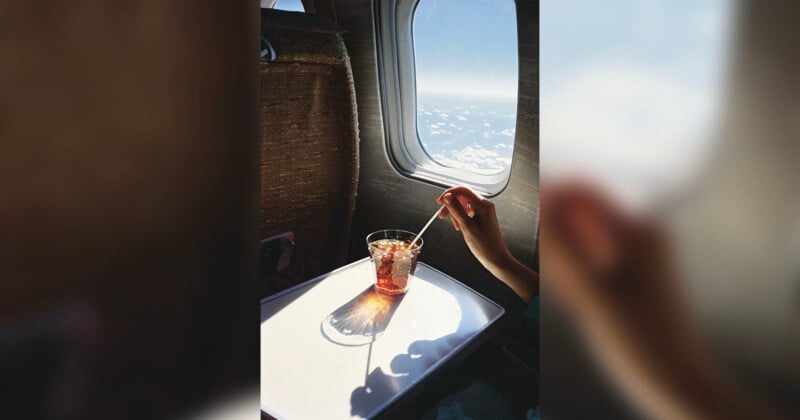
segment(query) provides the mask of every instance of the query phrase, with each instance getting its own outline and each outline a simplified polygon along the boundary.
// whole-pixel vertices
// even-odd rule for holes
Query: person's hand
[[[595,319],[614,316],[632,320],[658,311],[679,312],[681,300],[677,294],[675,277],[664,232],[656,223],[649,222],[646,218],[627,213],[594,188],[583,184],[572,183],[542,188],[541,215],[542,266],[549,278],[557,298],[578,318]],[[631,316],[636,310],[644,313]]]
[[[652,418],[765,418],[765,412],[723,378],[707,353],[689,315],[690,311],[680,288],[668,241],[659,225],[642,216],[627,213],[596,190],[586,185],[572,183],[556,186],[544,186],[541,195],[541,261],[544,276],[553,293],[575,319],[601,365],[631,399]]]
[[[454,228],[462,233],[464,239],[470,250],[483,266],[494,272],[496,267],[507,263],[511,257],[503,238],[497,218],[494,204],[487,199],[482,197],[467,187],[457,186],[448,189],[437,199],[437,203],[446,206],[439,215],[439,219],[445,219],[449,213]]]
[[[470,250],[480,263],[496,277],[512,289],[524,302],[529,303],[538,295],[538,274],[527,266],[514,258],[509,251],[503,238],[497,218],[494,204],[466,187],[456,186],[447,190],[437,199],[437,203],[446,205],[438,217],[444,219],[449,214],[455,230],[460,231]]]

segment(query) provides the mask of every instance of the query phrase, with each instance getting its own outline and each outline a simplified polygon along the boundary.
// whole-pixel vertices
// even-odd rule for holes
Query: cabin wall
[[[370,232],[386,228],[397,228],[417,232],[438,207],[435,201],[444,188],[406,177],[395,171],[387,156],[378,81],[372,0],[339,0],[335,3],[338,23],[349,31],[344,37],[353,69],[359,113],[360,145],[360,173],[355,215],[351,238],[350,261],[367,256],[365,238]],[[518,5],[519,39],[519,72],[520,76],[517,130],[510,180],[506,189],[493,199],[504,235],[511,251],[517,258],[532,267],[536,267],[538,216],[538,161],[539,157],[538,126],[538,1],[519,1]],[[459,232],[455,232],[449,220],[435,222],[425,234],[425,243],[421,260],[446,272],[513,311],[521,310],[522,304],[515,294],[492,276],[470,253]]]

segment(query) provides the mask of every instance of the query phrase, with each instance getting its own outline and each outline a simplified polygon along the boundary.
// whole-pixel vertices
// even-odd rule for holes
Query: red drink
[[[414,235],[409,232],[388,230],[376,232],[368,236],[369,249],[376,271],[376,282],[375,286],[378,291],[387,294],[401,294],[407,291],[410,277],[415,271],[417,259],[421,248],[421,240],[411,249],[407,249]]]

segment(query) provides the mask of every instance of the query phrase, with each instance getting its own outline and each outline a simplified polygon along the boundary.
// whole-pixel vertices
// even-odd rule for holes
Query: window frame
[[[386,152],[392,167],[403,176],[445,187],[457,185],[467,185],[488,197],[496,196],[502,192],[508,184],[513,163],[513,149],[511,165],[507,169],[495,174],[481,174],[465,169],[446,166],[437,162],[427,153],[419,137],[417,120],[416,73],[413,28],[413,21],[416,8],[420,0],[373,0],[373,6],[375,23],[376,53]],[[515,131],[513,147],[516,147],[517,132]],[[520,113],[518,103],[516,113]]]

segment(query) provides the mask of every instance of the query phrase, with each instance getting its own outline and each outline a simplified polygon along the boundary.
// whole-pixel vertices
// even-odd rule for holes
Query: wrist
[[[506,247],[503,247],[500,251],[494,254],[489,260],[486,268],[491,272],[496,273],[508,270],[512,268],[517,261]]]
[[[491,266],[487,267],[494,276],[508,286],[522,299],[524,303],[529,304],[538,294],[538,274],[534,271],[518,260],[506,249],[503,253],[498,253],[495,261]]]

